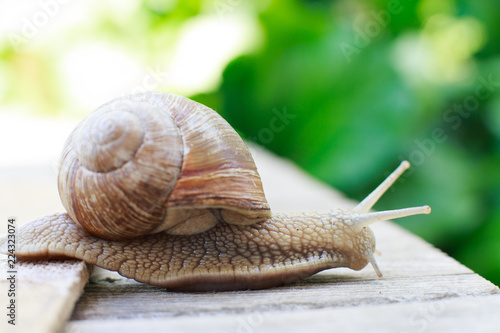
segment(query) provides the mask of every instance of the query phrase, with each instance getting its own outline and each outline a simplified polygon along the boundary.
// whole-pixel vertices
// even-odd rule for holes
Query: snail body
[[[337,210],[306,213],[271,213],[253,160],[244,143],[222,118],[206,107],[182,97],[163,93],[145,93],[120,98],[105,104],[78,126],[68,140],[61,159],[59,189],[67,213],[49,215],[35,220],[18,229],[16,255],[20,259],[31,260],[57,258],[76,258],[119,273],[126,277],[172,290],[227,290],[268,288],[299,280],[325,269],[337,267],[347,267],[358,270],[371,263],[377,274],[381,274],[374,258],[375,239],[368,225],[377,221],[431,212],[428,206],[372,213],[370,209],[383,194],[410,165],[405,161],[363,201],[350,211]],[[6,252],[7,238],[1,238],[0,252]]]

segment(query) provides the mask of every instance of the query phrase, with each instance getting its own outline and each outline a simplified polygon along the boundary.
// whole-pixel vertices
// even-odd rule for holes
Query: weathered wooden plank
[[[16,274],[8,274],[15,276],[15,293],[14,297],[8,297],[7,291],[10,287],[10,283],[2,276],[0,283],[0,289],[2,313],[0,326],[3,332],[35,332],[39,333],[57,332],[63,328],[73,309],[75,302],[81,294],[89,275],[89,269],[85,263],[75,260],[66,260],[64,261],[17,262],[15,266]],[[15,325],[8,324],[6,315],[7,311],[5,308],[11,299],[15,299]],[[7,263],[3,257],[0,261],[0,273],[7,275]]]
[[[178,293],[168,292],[154,287],[138,285],[134,282],[126,283],[100,283],[86,286],[84,294],[78,303],[71,320],[113,319],[194,316],[222,313],[233,314],[261,311],[281,311],[315,309],[338,307],[387,304],[396,302],[401,303],[469,296],[488,295],[497,291],[495,286],[474,274],[431,276],[370,280],[343,277],[339,277],[329,272],[309,278],[305,281],[285,287],[254,291],[207,293]]]
[[[426,332],[430,333],[457,332],[497,332],[500,325],[500,317],[497,312],[500,307],[500,295],[495,296],[467,297],[454,297],[431,301],[419,301],[407,303],[391,303],[380,305],[371,305],[336,307],[295,311],[281,311],[259,310],[236,314],[219,313],[194,317],[190,316],[183,316],[164,318],[98,320],[71,321],[66,328],[66,332],[76,333],[91,332],[95,333],[116,331],[123,332],[137,332],[147,330],[153,332],[202,332],[206,333],[245,332],[273,333],[278,331],[295,332],[366,332],[381,333],[394,332],[409,333]]]

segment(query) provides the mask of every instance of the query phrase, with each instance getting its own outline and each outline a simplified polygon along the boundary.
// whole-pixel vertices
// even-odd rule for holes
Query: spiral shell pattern
[[[173,234],[194,234],[210,229],[219,222],[238,224],[253,224],[270,215],[270,211],[255,164],[245,144],[229,124],[215,112],[207,107],[183,97],[159,92],[149,92],[117,98],[100,107],[81,122],[67,140],[61,159],[58,183],[62,202],[71,217],[89,232],[99,237],[109,239],[124,239],[162,231]]]
[[[71,217],[87,230],[98,237],[112,239],[130,238],[148,233],[163,221],[165,205],[179,175],[182,159],[182,139],[173,119],[166,113],[145,103],[137,103],[130,101],[117,101],[102,106],[86,118],[76,129],[68,141],[60,164],[59,191],[64,205]]]

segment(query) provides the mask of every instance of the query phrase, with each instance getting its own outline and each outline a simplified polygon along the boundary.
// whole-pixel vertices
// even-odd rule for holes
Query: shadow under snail
[[[359,270],[371,263],[378,276],[382,276],[374,258],[375,238],[368,225],[377,221],[430,213],[429,206],[378,212],[368,212],[383,194],[410,165],[405,161],[365,199],[350,211],[339,210],[305,213],[271,213],[263,192],[262,184],[252,157],[243,141],[224,119],[210,108],[183,97],[159,92],[147,92],[114,99],[95,110],[78,125],[67,140],[60,161],[58,183],[60,196],[67,213],[55,214],[39,218],[21,227],[17,232],[16,258],[28,260],[75,258],[108,269],[135,280],[171,290],[228,290],[268,288],[299,280],[325,269],[343,267]],[[0,240],[1,252],[8,253],[9,240],[5,237]]]

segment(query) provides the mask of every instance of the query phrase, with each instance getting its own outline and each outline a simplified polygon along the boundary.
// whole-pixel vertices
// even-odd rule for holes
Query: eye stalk
[[[413,207],[394,210],[375,212],[369,212],[370,210],[379,199],[410,166],[409,161],[403,161],[396,170],[391,173],[384,181],[361,202],[351,211],[351,219],[353,223],[352,227],[356,233],[361,233],[362,229],[373,223],[380,221],[393,219],[422,214],[429,214],[431,210],[430,206]],[[376,262],[372,251],[368,251],[365,255],[367,260],[370,262],[378,276],[382,278],[382,274]]]
[[[424,214],[428,214],[431,212],[431,208],[427,205],[423,206],[415,207],[393,210],[384,211],[362,214],[353,214],[352,219],[354,224],[354,228],[359,232],[360,232],[362,228],[366,227],[371,224],[379,221],[388,220],[410,216],[415,215]]]

